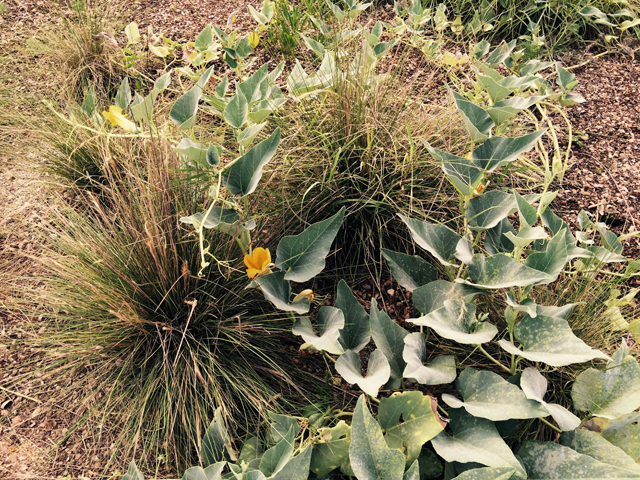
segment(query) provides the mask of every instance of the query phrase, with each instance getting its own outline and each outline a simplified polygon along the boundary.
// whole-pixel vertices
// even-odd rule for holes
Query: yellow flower
[[[247,267],[247,274],[249,278],[253,278],[259,274],[266,274],[271,273],[269,266],[271,263],[271,256],[269,250],[259,247],[254,249],[252,255],[245,255],[244,262]]]
[[[313,301],[314,295],[313,291],[310,289],[305,289],[294,297],[292,303],[294,303],[299,300],[303,298],[307,298],[311,303]]]
[[[119,107],[113,105],[109,107],[109,111],[103,111],[102,114],[112,125],[116,125],[121,127],[128,132],[133,133],[137,132],[137,128],[135,123],[125,117],[122,113],[122,109]]]

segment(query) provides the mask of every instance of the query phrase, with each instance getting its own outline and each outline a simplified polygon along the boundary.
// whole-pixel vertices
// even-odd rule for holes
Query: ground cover
[[[578,226],[578,211],[585,210],[592,212],[594,221],[600,219],[606,223],[618,234],[633,233],[638,216],[633,192],[638,178],[634,173],[635,162],[634,145],[631,141],[637,133],[637,126],[634,122],[634,103],[624,99],[632,99],[637,86],[631,73],[617,92],[609,88],[597,88],[602,84],[618,83],[618,72],[634,72],[635,65],[627,57],[599,58],[588,65],[574,71],[581,82],[577,91],[598,106],[596,118],[584,103],[566,110],[573,124],[574,134],[577,138],[573,145],[570,165],[561,184],[560,208],[555,211],[568,221],[574,231]],[[4,392],[3,416],[7,420],[2,426],[4,435],[1,454],[5,460],[7,479],[33,476],[37,472],[51,477],[81,474],[91,477],[98,475],[113,446],[112,435],[93,425],[87,425],[67,438],[65,443],[56,451],[53,464],[44,461],[51,458],[47,447],[73,428],[77,419],[82,417],[82,409],[69,412],[68,405],[37,403],[43,401],[42,392],[35,396],[30,389],[15,390],[13,386]],[[55,187],[40,187],[41,199],[33,212],[31,202],[23,202],[23,196],[32,194],[33,188],[30,183],[43,178],[29,173],[29,167],[14,166],[12,156],[8,156],[3,172],[7,202],[3,202],[3,258],[6,298],[13,296],[17,277],[39,277],[40,270],[24,252],[38,254],[40,248],[36,236],[25,237],[22,231],[23,227],[16,219],[24,217],[23,212],[29,210],[28,222],[41,222],[39,203],[52,203],[57,191]],[[33,323],[31,313],[13,308],[3,315],[3,364],[2,381],[7,384],[30,368],[30,363],[39,366],[41,352],[34,348],[33,339],[45,333]],[[363,268],[353,268],[360,277],[374,277],[359,285],[352,287],[368,311],[372,310],[371,299],[384,300],[386,312],[402,327],[407,328],[406,320],[415,314],[406,299],[412,296],[393,280],[381,264],[377,266],[369,265],[367,274],[361,274]],[[191,30],[200,31],[208,20],[224,24],[235,9],[239,9],[237,23],[243,27],[255,24],[246,13],[245,5],[233,5],[207,13],[207,6],[192,6],[188,9],[181,5],[175,5],[160,17],[146,20],[155,25],[164,23],[169,31],[176,32],[175,40],[180,40],[178,32],[185,31],[185,41],[194,37],[186,34]],[[368,158],[361,155],[369,146],[366,142],[355,148],[345,157],[331,156],[339,142],[328,142],[324,149],[316,149],[315,153],[329,159],[328,164],[318,166],[322,181],[327,168],[334,164],[331,159],[344,159],[347,166],[355,159],[362,164],[363,159],[375,164],[375,160],[383,161],[385,157],[377,150],[373,149],[374,155]],[[319,354],[299,354],[294,347],[290,347],[291,361],[321,380],[325,379],[326,365]],[[338,279],[345,276],[345,271],[333,267],[329,257],[329,265],[333,272],[330,276],[309,285],[315,291],[326,294],[325,306],[333,305],[332,294]],[[327,205],[333,197],[344,197],[345,187],[335,184],[339,187],[313,207],[304,219],[309,223],[326,218],[337,210],[328,208],[323,212],[322,205]],[[19,26],[20,20],[38,13],[38,7],[9,5],[2,19]],[[360,390],[335,376],[334,397],[341,398],[341,404],[353,403]],[[626,254],[633,258],[638,239],[630,237],[622,239]],[[459,148],[456,153],[462,154],[464,145],[457,147],[455,142],[437,144],[438,138],[430,138],[431,143],[444,150]],[[450,109],[447,115],[452,116],[456,111],[440,84],[441,108],[445,106]],[[387,223],[388,219],[377,209],[364,210],[363,219],[371,216],[383,219],[376,226]],[[406,147],[410,135],[418,133],[408,129],[408,136],[398,140],[406,148],[397,156],[406,158],[412,151]],[[473,367],[491,368],[490,362],[475,355],[473,359]],[[440,179],[440,183],[434,183],[432,192],[448,188],[446,198],[451,198],[451,188]],[[602,301],[608,298],[609,290],[605,292],[587,289],[588,298],[603,296]],[[315,69],[310,53],[304,52],[305,67],[309,73]],[[66,189],[67,200],[77,204],[82,201],[76,192]],[[633,306],[623,305],[623,312],[630,320],[635,317]],[[604,311],[605,307],[600,304],[582,312],[587,315]],[[400,237],[401,224],[387,234],[386,239]],[[293,233],[300,232],[300,225],[286,224],[283,230]],[[353,139],[342,130],[337,130],[340,140],[346,144]],[[559,282],[554,288],[558,295],[572,289]],[[530,435],[544,438],[552,432],[542,429]],[[436,396],[444,392],[433,387],[421,390]],[[292,143],[286,147],[295,152],[296,145],[293,133],[288,138]],[[423,208],[414,208],[429,217],[434,217],[433,211]],[[637,283],[637,279],[632,278],[620,288],[625,289]],[[342,173],[350,183],[354,172],[347,169]],[[259,203],[268,204],[270,197],[262,192]],[[450,127],[448,132],[462,132],[462,125]],[[452,352],[456,352],[456,346],[439,339]],[[603,194],[594,194],[590,187],[604,188]],[[375,14],[380,17],[389,16],[389,8]],[[332,111],[342,115],[348,111],[343,106]],[[612,117],[612,104],[619,108],[620,114]],[[414,64],[407,60],[407,71],[417,70]],[[418,70],[426,71],[429,65],[418,62]],[[366,361],[373,350],[369,346],[363,356]],[[372,242],[370,249],[375,251],[381,242]],[[576,327],[582,317],[573,318],[572,326]],[[10,37],[4,45],[15,43],[15,37]],[[22,278],[21,284],[39,281]],[[561,142],[568,137],[563,131],[559,136]],[[271,184],[277,179],[277,172],[270,177]],[[571,64],[572,56],[567,56],[564,63]],[[400,129],[389,136],[397,139]],[[406,237],[397,242],[402,245],[407,243]],[[391,204],[383,197],[377,202]],[[14,84],[21,83],[17,75],[13,80]],[[424,138],[424,132],[420,132],[415,138]],[[52,432],[46,436],[41,435],[43,430]],[[310,148],[303,142],[298,148]],[[225,65],[219,62],[220,69],[224,72]],[[554,117],[554,122],[561,123],[559,117]],[[586,133],[578,138],[577,131]],[[285,211],[290,207],[280,207],[280,211]],[[341,243],[349,242],[348,235]],[[96,448],[95,437],[100,438]],[[420,150],[425,157],[427,150]],[[365,257],[363,264],[372,257]],[[585,59],[578,59],[575,63],[580,63]],[[443,211],[443,218],[447,218],[447,213]],[[278,162],[274,166],[286,165]],[[290,192],[282,197],[292,196]],[[369,21],[370,27],[376,22]],[[308,183],[302,190],[307,191]],[[61,383],[54,388],[65,386]],[[291,60],[286,65],[292,67]],[[47,466],[41,471],[43,463]]]

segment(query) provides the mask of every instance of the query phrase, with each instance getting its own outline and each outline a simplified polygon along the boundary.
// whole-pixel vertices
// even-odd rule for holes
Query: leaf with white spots
[[[381,399],[378,411],[378,422],[385,432],[385,438],[389,447],[402,450],[406,457],[406,462],[410,464],[419,457],[423,445],[441,432],[447,424],[439,415],[437,411],[437,400],[430,396],[418,391],[402,392],[393,393],[390,397]]]
[[[320,428],[318,432],[320,439],[313,447],[310,470],[319,476],[323,476],[338,468],[348,461],[351,441],[351,427],[341,420],[335,427],[329,428]]]

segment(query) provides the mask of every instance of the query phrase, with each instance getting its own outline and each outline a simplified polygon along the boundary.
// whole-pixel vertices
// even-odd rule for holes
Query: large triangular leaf
[[[144,480],[144,476],[140,473],[134,461],[132,461],[129,465],[127,471],[123,477],[122,480]]]
[[[620,347],[613,355],[605,370],[601,371],[591,368],[581,373],[574,382],[571,393],[575,409],[581,411],[588,411],[594,416],[612,419],[632,412],[640,406],[640,367],[636,359],[630,355],[626,340],[623,340]]]
[[[317,319],[319,335],[315,334],[309,318],[305,317],[297,318],[294,323],[292,330],[293,334],[302,336],[305,342],[311,345],[318,350],[323,350],[329,353],[339,355],[345,352],[340,344],[339,339],[339,330],[344,327],[344,317],[342,311],[336,308],[327,306],[322,306],[318,313]]]
[[[448,462],[475,463],[492,467],[506,467],[515,469],[517,473],[517,478],[526,478],[524,470],[510,449],[501,437],[493,423],[485,419],[473,416],[461,409],[449,410],[449,416],[453,437],[443,432],[432,440],[432,444],[437,454]]]
[[[236,461],[236,456],[231,444],[222,415],[221,406],[214,411],[214,419],[211,423],[202,439],[201,450],[203,465],[208,466],[215,463],[225,461]]]
[[[472,415],[494,421],[500,421],[512,419],[541,418],[549,415],[546,409],[534,400],[529,400],[521,389],[505,380],[495,373],[488,371],[478,371],[472,368],[466,368],[456,380],[456,385],[464,400],[463,402],[449,394],[442,394],[443,401],[453,408],[463,407]]]
[[[560,437],[560,444],[571,448],[579,453],[589,456],[605,464],[609,464],[618,469],[626,470],[630,477],[640,478],[640,466],[620,448],[614,445],[609,442],[599,434],[588,430],[580,429],[569,432],[564,432]]]
[[[378,411],[378,422],[384,431],[387,444],[391,447],[405,452],[407,465],[411,463],[419,457],[423,445],[441,432],[447,424],[437,413],[437,400],[418,391],[402,392],[395,392],[389,397],[381,399]]]
[[[254,192],[262,175],[263,168],[272,158],[275,154],[280,140],[280,130],[278,127],[271,136],[261,142],[251,149],[225,169],[224,174],[224,180],[226,188],[234,195],[242,196],[250,194]]]
[[[469,227],[474,230],[484,230],[489,229],[495,226],[502,220],[515,211],[517,207],[516,198],[511,194],[497,190],[493,190],[470,200],[466,213]]]
[[[527,314],[514,326],[514,336],[520,345],[520,349],[504,338],[498,342],[508,352],[535,362],[541,362],[554,366],[562,366],[585,362],[597,358],[608,359],[606,355],[599,351],[591,348],[580,339],[574,335],[567,321],[561,318],[547,316],[538,314],[534,319]]]
[[[609,423],[606,428],[602,431],[602,436],[611,443],[621,448],[628,455],[633,458],[636,463],[640,463],[640,412],[633,412],[617,418]]]
[[[497,81],[489,76],[483,75],[476,70],[476,76],[480,85],[488,92],[491,99],[493,103],[498,102],[511,95],[512,91],[511,89],[502,86],[497,83]]]
[[[443,307],[419,318],[408,320],[418,325],[428,326],[433,329],[437,334],[463,344],[480,344],[488,342],[492,340],[498,332],[496,327],[488,322],[481,322],[476,317],[476,308],[475,304],[465,303],[464,300],[453,298],[455,299],[445,301]]]
[[[485,172],[482,167],[476,164],[471,160],[461,157],[436,149],[425,143],[429,152],[435,161],[441,165],[444,173],[449,181],[459,192],[462,196],[471,196],[480,183]]]
[[[341,420],[335,427],[329,428],[327,427],[319,429],[320,441],[315,444],[313,449],[310,468],[316,475],[321,476],[325,475],[339,467],[347,461],[349,456],[349,449],[351,441],[351,427]]]
[[[467,302],[471,302],[477,294],[485,294],[485,291],[476,288],[465,284],[450,282],[443,280],[437,280],[415,290],[412,294],[413,304],[416,309],[423,315],[430,313],[443,307],[445,301],[456,298],[461,299]]]
[[[393,251],[382,248],[381,253],[387,261],[394,279],[403,287],[410,291],[412,291],[437,279],[437,270],[423,258]]]
[[[527,398],[531,400],[535,400],[541,403],[549,412],[563,431],[568,431],[576,429],[581,423],[580,419],[565,408],[560,405],[546,403],[543,399],[547,389],[547,380],[534,367],[528,367],[522,372],[520,380],[520,385]]]
[[[265,451],[261,458],[259,468],[262,473],[267,477],[274,475],[281,471],[290,460],[294,450],[295,437],[298,431],[297,426],[292,426],[287,433],[276,445]]]
[[[292,428],[294,428],[296,435],[299,429],[299,425],[296,418],[286,415],[277,414],[273,412],[267,412],[270,420],[270,432],[269,439],[271,443],[276,444],[280,442],[283,439],[287,438]]]
[[[379,350],[372,352],[369,358],[366,377],[363,377],[361,371],[361,363],[359,355],[356,352],[348,350],[342,355],[338,359],[335,364],[336,371],[350,384],[357,384],[361,390],[373,397],[377,397],[378,391],[390,378],[391,372],[389,364],[383,352]]]
[[[277,249],[276,267],[286,272],[285,279],[297,282],[304,282],[314,277],[325,268],[325,259],[329,252],[332,243],[342,223],[345,211],[344,206],[337,214],[323,221],[313,224],[300,234],[293,236],[286,236],[280,242]]]
[[[528,256],[525,262],[525,266],[547,274],[549,278],[536,282],[536,284],[541,285],[550,283],[556,280],[564,267],[568,260],[566,237],[564,231],[560,231],[548,242],[545,252],[533,253]]]
[[[469,275],[472,281],[470,284],[486,288],[505,288],[515,286],[525,286],[535,284],[549,279],[549,275],[543,272],[527,267],[511,257],[502,254],[486,257],[480,254],[475,254],[471,263],[468,266]]]
[[[344,280],[340,280],[338,285],[335,306],[343,312],[345,323],[344,327],[340,332],[340,342],[345,350],[350,350],[358,352],[368,344],[371,338],[370,321],[369,316],[353,294]]]
[[[195,225],[198,229],[200,224],[204,224],[204,228],[210,229],[218,227],[222,223],[231,225],[239,221],[240,218],[238,213],[235,209],[218,207],[212,207],[205,219],[204,217],[204,213],[196,213],[188,217],[182,217],[178,220],[182,223]]]
[[[435,385],[451,383],[456,379],[456,366],[454,357],[446,355],[437,357],[427,366],[424,365],[427,359],[426,338],[424,333],[418,332],[407,335],[404,339],[403,359],[407,363],[403,373],[403,377],[415,380],[418,383],[426,385]]]
[[[310,303],[308,298],[302,298],[293,303],[289,303],[291,295],[291,290],[289,281],[285,279],[285,272],[276,272],[266,275],[262,275],[254,280],[255,284],[261,289],[266,299],[273,303],[276,308],[285,311],[292,311],[298,313],[305,313],[309,311]]]
[[[118,107],[124,111],[130,104],[132,99],[131,90],[129,86],[129,80],[126,76],[122,81],[119,87],[116,95],[114,100],[114,104]]]
[[[202,90],[205,84],[209,79],[213,70],[213,66],[210,66],[203,74],[198,82],[188,91],[176,100],[170,112],[170,117],[176,124],[180,130],[187,130],[193,127],[198,109],[198,103],[202,95]]]
[[[485,248],[490,255],[495,255],[499,253],[503,253],[507,254],[512,253],[514,249],[514,245],[505,235],[509,233],[516,235],[515,230],[508,219],[504,218],[496,225],[486,231],[485,238]]]
[[[520,449],[517,456],[524,467],[530,480],[567,480],[571,479],[580,480],[623,479],[640,478],[629,476],[626,471],[598,461],[587,455],[580,454],[572,449],[551,442],[529,441]]]
[[[485,65],[491,67],[497,67],[501,63],[502,63],[508,58],[515,47],[517,41],[513,40],[508,43],[503,40],[500,44],[487,58],[484,62]]]
[[[473,151],[472,157],[475,164],[485,171],[490,172],[517,159],[520,154],[530,151],[538,140],[547,130],[540,130],[517,138],[505,137],[493,137],[487,140],[481,145]]]
[[[496,125],[499,125],[520,112],[525,109],[527,109],[548,97],[544,95],[542,96],[520,97],[518,96],[505,99],[496,103],[492,106],[486,109],[487,112]]]
[[[460,95],[451,91],[456,106],[462,116],[467,131],[474,142],[478,142],[486,140],[489,136],[491,129],[495,125],[493,121],[483,108],[476,105]]]
[[[268,478],[272,480],[308,480],[310,464],[313,445],[308,445],[305,449],[296,456],[288,460],[288,461],[280,471]]]
[[[516,469],[511,467],[485,467],[483,468],[476,468],[468,470],[457,476],[453,480],[510,480],[516,472]]]
[[[406,364],[402,356],[404,345],[404,338],[410,333],[389,318],[389,316],[383,311],[378,310],[376,300],[372,298],[371,303],[370,323],[372,336],[377,348],[384,353],[389,363],[391,371],[391,376],[388,383],[384,387],[384,389],[394,390],[399,388],[403,372]]]
[[[247,120],[248,110],[248,102],[244,95],[241,91],[236,91],[236,94],[231,99],[224,109],[223,116],[226,122],[232,127],[238,129],[242,127]]]
[[[398,214],[409,229],[412,237],[416,243],[430,253],[445,266],[455,265],[456,253],[456,247],[461,237],[452,230],[442,225],[432,224],[407,217],[401,214]]]
[[[398,450],[388,447],[384,439],[379,424],[375,421],[366,405],[365,396],[361,395],[358,400],[353,417],[351,436],[352,440],[349,452],[351,467],[358,480],[400,480],[403,476],[405,465],[405,456]]]

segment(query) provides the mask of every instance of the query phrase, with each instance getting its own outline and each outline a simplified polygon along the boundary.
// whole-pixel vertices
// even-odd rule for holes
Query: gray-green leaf
[[[290,304],[291,290],[289,281],[285,279],[285,272],[277,272],[263,275],[254,280],[255,284],[261,289],[266,299],[273,303],[276,308],[285,311],[292,311],[298,313],[307,313],[310,307],[310,303],[308,298],[302,298],[295,302]]]
[[[339,357],[335,364],[336,371],[350,384],[357,384],[361,390],[373,397],[377,397],[378,391],[390,378],[391,372],[389,364],[383,352],[379,350],[372,352],[369,358],[366,377],[363,377],[361,373],[361,363],[359,355],[355,351],[347,350],[344,354]]]
[[[502,254],[486,257],[480,254],[476,254],[468,267],[469,275],[473,282],[470,284],[482,287],[495,289],[516,286],[525,286],[548,280],[550,276],[545,273],[526,266],[522,264],[513,258]]]
[[[445,266],[450,266],[455,265],[456,253],[456,247],[461,237],[452,230],[442,225],[432,224],[407,217],[401,214],[398,214],[409,229],[412,237],[416,243],[430,253]]]
[[[284,237],[280,242],[277,249],[276,267],[286,272],[285,279],[297,282],[304,282],[311,279],[323,270],[325,266],[325,259],[329,252],[332,243],[342,223],[345,211],[344,206],[337,214],[323,221],[315,223],[298,235]]]
[[[388,447],[383,437],[381,429],[370,413],[366,405],[365,396],[360,395],[354,412],[351,435],[352,440],[349,452],[351,467],[358,480],[400,480],[403,476],[405,465],[405,457],[400,451]]]
[[[546,409],[534,400],[529,400],[521,389],[505,380],[495,373],[488,371],[478,371],[472,368],[466,368],[460,375],[456,381],[456,385],[464,400],[463,402],[449,394],[443,394],[442,398],[445,403],[454,408],[464,407],[471,415],[495,421],[514,419],[541,418],[549,415]]]
[[[485,294],[485,291],[476,288],[465,284],[450,282],[443,280],[437,280],[414,290],[412,294],[413,303],[415,308],[424,315],[428,314],[443,307],[445,301],[457,298],[469,303],[479,294]]]
[[[214,419],[208,428],[202,440],[201,449],[203,464],[207,466],[218,462],[225,461],[236,461],[236,456],[231,444],[230,439],[227,433],[224,421],[222,417],[222,411],[220,406],[214,411]]]
[[[310,468],[316,475],[321,476],[325,475],[339,467],[348,460],[351,440],[351,427],[341,420],[335,427],[329,428],[327,427],[319,429],[320,441],[314,445],[312,455]]]
[[[248,108],[248,102],[246,98],[239,89],[226,106],[223,115],[226,122],[234,128],[241,128],[247,120]]]
[[[495,125],[493,121],[483,108],[481,108],[455,92],[451,92],[456,106],[462,116],[463,121],[472,141],[477,142],[486,140],[489,136],[491,129]]]
[[[437,270],[423,258],[389,250],[382,248],[381,250],[382,254],[388,263],[392,274],[396,281],[403,287],[410,291],[412,291],[437,279]]]
[[[384,387],[384,389],[393,390],[399,388],[403,372],[406,364],[402,356],[404,345],[404,338],[410,333],[391,320],[389,316],[383,311],[378,310],[376,300],[372,299],[371,304],[370,323],[372,336],[377,348],[384,353],[389,363],[391,371],[391,376],[388,383]]]
[[[344,327],[340,332],[340,342],[345,350],[350,350],[358,352],[368,344],[371,338],[370,321],[370,317],[359,303],[344,280],[340,280],[338,285],[335,306],[343,312],[345,321]]]
[[[403,358],[406,363],[406,366],[402,376],[406,378],[414,380],[418,383],[426,385],[437,385],[450,383],[454,381],[456,377],[456,368],[454,356],[440,356],[434,359],[428,366],[424,365],[427,359],[427,351],[426,347],[425,334],[420,332],[415,332],[405,336],[404,341]]]
[[[309,318],[305,317],[297,318],[293,325],[292,331],[294,335],[298,335],[302,336],[305,342],[311,345],[318,350],[323,350],[329,353],[339,355],[345,352],[340,344],[339,339],[339,330],[344,327],[344,317],[342,311],[334,307],[326,306],[322,306],[318,313],[317,319],[319,335],[315,334]]]

